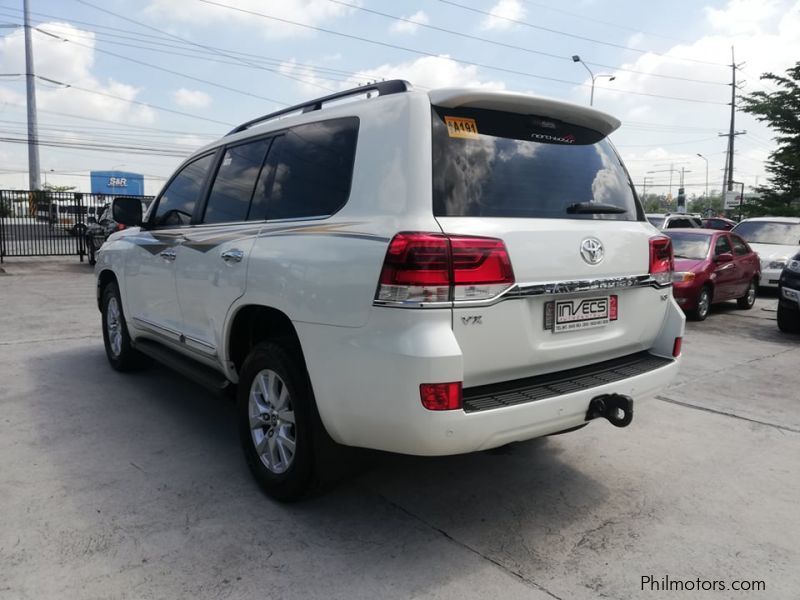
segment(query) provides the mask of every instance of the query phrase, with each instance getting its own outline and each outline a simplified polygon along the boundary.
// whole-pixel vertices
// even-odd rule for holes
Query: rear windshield
[[[668,231],[667,234],[672,240],[674,258],[695,259],[700,260],[706,258],[708,254],[711,236],[702,234],[688,233],[672,231]]]
[[[800,244],[800,224],[787,223],[781,222],[757,221],[741,222],[732,230],[750,243],[774,244],[783,245],[796,245]]]
[[[642,220],[643,215],[634,194],[630,180],[610,142],[596,131],[541,117],[479,109],[450,109],[432,107],[433,149],[433,203],[435,216]]]

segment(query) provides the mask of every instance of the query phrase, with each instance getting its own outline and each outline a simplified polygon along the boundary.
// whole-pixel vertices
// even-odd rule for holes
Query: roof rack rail
[[[411,84],[404,80],[397,79],[393,80],[377,82],[338,92],[303,103],[297,104],[243,123],[232,130],[227,135],[231,135],[245,130],[257,124],[271,120],[283,115],[299,111],[306,113],[321,109],[324,104],[339,99],[375,91],[380,96],[405,92],[411,89]]]

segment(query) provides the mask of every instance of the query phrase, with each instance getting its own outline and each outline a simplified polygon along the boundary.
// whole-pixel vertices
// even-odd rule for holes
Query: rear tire
[[[122,372],[132,371],[140,368],[146,364],[145,357],[134,349],[131,344],[131,339],[127,329],[118,286],[114,281],[104,287],[101,299],[102,317],[102,325],[104,344],[107,357],[110,364],[115,370]]]
[[[757,294],[758,285],[756,280],[754,279],[750,281],[750,282],[744,296],[737,299],[737,307],[744,310],[749,310],[754,306]]]
[[[689,313],[689,316],[696,321],[704,321],[707,317],[709,313],[712,300],[712,292],[710,287],[707,285],[702,287],[698,295],[696,308]]]
[[[315,485],[316,449],[321,424],[311,388],[299,351],[289,347],[287,343],[263,342],[254,347],[247,357],[241,370],[237,393],[237,416],[240,438],[247,463],[259,486],[271,497],[280,501],[296,500],[306,494]]]
[[[783,332],[788,333],[800,333],[800,312],[791,310],[784,307],[779,304],[777,312],[777,321],[779,329]]]

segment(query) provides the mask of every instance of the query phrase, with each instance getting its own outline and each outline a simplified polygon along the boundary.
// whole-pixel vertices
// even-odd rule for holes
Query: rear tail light
[[[618,295],[610,295],[609,312],[609,320],[614,321],[618,320]]]
[[[119,222],[116,226],[116,231],[121,231],[125,229],[127,225],[120,223]]]
[[[673,253],[672,248],[671,239],[667,237],[654,237],[650,239],[650,264],[649,273],[658,285],[666,285],[672,282],[672,273],[674,269]]]
[[[455,300],[483,300],[495,297],[513,285],[514,277],[508,253],[502,240],[491,238],[460,236],[448,236],[438,233],[407,232],[397,234],[390,243],[381,273],[376,297],[377,301],[407,303],[436,302],[449,302]]]
[[[682,347],[682,337],[676,337],[674,341],[673,350],[673,357],[679,357],[681,353]]]
[[[460,409],[462,405],[463,394],[461,382],[450,382],[452,383],[420,384],[420,390],[421,402],[426,409],[439,411]]]

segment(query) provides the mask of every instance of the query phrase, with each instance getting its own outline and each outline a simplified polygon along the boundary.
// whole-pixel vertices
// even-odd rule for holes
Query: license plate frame
[[[544,329],[549,330],[553,333],[563,333],[597,328],[606,326],[618,318],[618,298],[616,295],[580,297],[549,301],[544,304]]]

